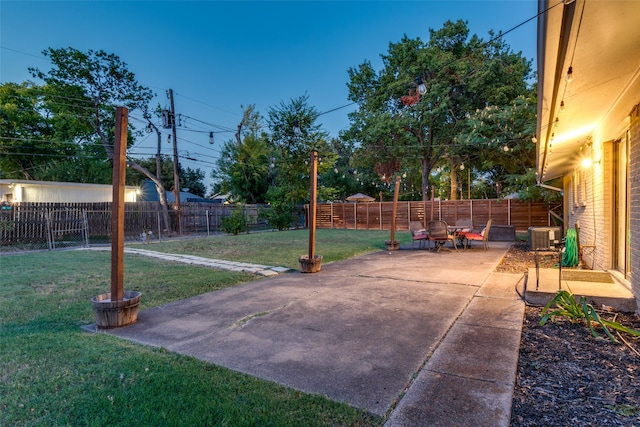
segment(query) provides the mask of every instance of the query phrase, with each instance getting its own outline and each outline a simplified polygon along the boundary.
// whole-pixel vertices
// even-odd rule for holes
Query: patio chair
[[[492,219],[489,219],[484,229],[479,233],[464,233],[465,245],[465,249],[470,246],[470,241],[482,241],[485,252],[488,248],[488,239],[490,228],[492,223]]]
[[[430,221],[428,229],[428,240],[434,242],[434,249],[436,252],[440,250],[441,247],[449,241],[453,243],[455,250],[457,250],[456,242],[454,236],[449,233],[447,222],[439,220],[435,221]]]
[[[464,229],[469,231],[473,228],[472,221],[473,220],[466,218],[468,219],[458,219],[456,222],[456,227],[464,227]]]
[[[449,227],[451,232],[451,228],[453,228],[453,233],[452,233],[457,241],[458,245],[465,247],[465,234],[472,231],[473,227],[472,221],[469,217],[465,219],[458,219],[453,227]]]
[[[410,221],[409,226],[409,230],[412,236],[412,249],[416,248],[415,247],[415,243],[418,242],[419,244],[419,248],[424,247],[425,243],[428,242],[428,235],[427,231],[423,226],[421,222],[417,221]]]

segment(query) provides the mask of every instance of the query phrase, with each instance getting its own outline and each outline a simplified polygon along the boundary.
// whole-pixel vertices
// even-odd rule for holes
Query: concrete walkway
[[[164,253],[142,249],[124,247],[124,252],[128,254],[132,254],[156,258],[172,262],[176,262],[218,269],[250,273],[265,276],[273,276],[291,270],[285,267],[278,267],[247,263],[214,259],[207,258],[189,255]],[[83,250],[111,251],[111,247],[91,247],[89,248],[83,248]]]
[[[497,274],[492,272],[511,244],[491,242],[488,252],[478,248],[458,252],[445,250],[435,253],[423,250],[381,251],[346,261],[322,265],[322,272],[311,274],[292,273],[280,275],[142,311],[135,325],[104,332],[149,345],[158,346],[310,393],[317,393],[385,417],[387,426],[508,426],[517,364],[524,306],[514,289],[523,275]]]

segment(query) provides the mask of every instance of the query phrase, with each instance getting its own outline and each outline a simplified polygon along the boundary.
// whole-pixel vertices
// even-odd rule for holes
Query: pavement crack
[[[254,319],[267,316],[284,309],[288,307],[293,304],[305,299],[307,299],[319,293],[319,291],[314,291],[303,297],[298,299],[292,300],[270,310],[262,311],[250,314],[243,317],[238,320],[231,325],[228,329],[239,329],[245,326]]]
[[[237,321],[232,324],[231,328],[233,329],[237,328],[241,328],[251,321],[252,319],[269,315],[272,312],[268,311],[264,311],[262,312],[254,313],[243,317]]]

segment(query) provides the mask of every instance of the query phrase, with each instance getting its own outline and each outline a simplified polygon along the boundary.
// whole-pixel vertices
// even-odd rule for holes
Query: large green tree
[[[513,53],[500,37],[492,37],[488,42],[471,34],[465,21],[447,21],[440,30],[430,29],[430,40],[424,43],[420,38],[412,39],[405,36],[397,43],[390,43],[388,53],[382,56],[383,68],[377,73],[369,61],[349,70],[349,99],[358,104],[358,109],[350,114],[351,128],[342,136],[358,143],[364,148],[362,153],[376,169],[380,177],[388,177],[401,170],[419,170],[421,175],[421,193],[424,200],[429,198],[431,172],[437,165],[447,162],[450,166],[452,182],[457,180],[455,173],[469,152],[477,152],[477,148],[457,143],[456,136],[466,128],[466,123],[471,114],[490,105],[501,107],[529,91],[527,82],[531,75],[530,63],[519,53]],[[474,139],[473,143],[486,143]]]
[[[245,203],[259,204],[266,202],[266,196],[273,167],[271,161],[271,150],[269,146],[267,136],[260,127],[261,115],[255,111],[255,106],[251,105],[243,111],[243,118],[238,126],[238,130],[234,139],[227,141],[224,145],[220,156],[216,164],[217,168],[212,171],[212,176],[216,181],[214,188],[215,192],[231,194],[233,200]]]
[[[54,119],[43,112],[44,88],[29,82],[20,84],[14,83],[7,83],[0,85],[0,177],[5,178],[37,179],[38,173],[44,170],[50,165],[62,159],[75,154],[77,146],[65,142],[63,138],[58,136],[54,124]]]
[[[273,165],[271,169],[270,184],[266,197],[271,206],[269,221],[278,228],[287,228],[292,221],[295,207],[310,200],[310,159],[312,151],[317,151],[319,159],[318,166],[318,174],[323,175],[334,168],[337,156],[328,143],[328,133],[316,122],[319,115],[316,109],[308,104],[308,94],[292,99],[289,103],[281,102],[278,106],[270,108],[267,115],[267,122],[270,133],[269,142],[273,155]],[[335,191],[319,183],[316,197],[320,200],[325,200],[334,196]]]
[[[217,192],[231,194],[233,199],[239,202],[257,204],[265,203],[269,182],[270,165],[269,160],[269,147],[266,139],[256,135],[247,135],[239,145],[235,140],[227,141],[217,162],[217,168],[212,172],[212,176],[219,180],[216,188]]]
[[[57,49],[49,48],[42,53],[51,60],[52,67],[45,72],[37,68],[29,68],[33,76],[44,81],[46,85],[44,100],[47,109],[61,124],[57,125],[65,129],[69,129],[68,140],[95,150],[96,157],[111,160],[113,156],[116,107],[126,107],[129,112],[137,111],[149,117],[148,106],[154,95],[150,89],[139,84],[134,74],[119,57],[101,50],[97,51],[91,50],[84,52],[70,47]],[[164,186],[161,181],[147,169],[132,160],[127,160],[127,166],[143,174],[155,183],[164,211],[165,228],[169,226]],[[130,136],[138,133],[133,131]],[[96,145],[102,148],[96,150]]]
[[[292,99],[289,103],[281,102],[277,107],[273,107],[268,110],[267,121],[270,133],[269,141],[274,153],[273,187],[277,187],[280,195],[285,197],[293,203],[309,202],[309,187],[310,155],[313,150],[317,151],[319,158],[318,173],[323,174],[334,168],[337,157],[336,153],[328,142],[328,134],[317,121],[319,114],[316,109],[308,104],[308,94]],[[319,186],[318,190],[320,198],[324,198],[323,193],[325,189]]]

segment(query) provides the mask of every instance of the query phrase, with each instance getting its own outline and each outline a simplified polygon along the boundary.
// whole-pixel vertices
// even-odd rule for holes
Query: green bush
[[[242,232],[246,232],[248,230],[248,226],[247,219],[242,208],[238,207],[233,209],[232,213],[230,216],[222,218],[221,229],[226,233],[230,234],[237,235]]]
[[[294,209],[293,205],[284,203],[273,203],[267,208],[261,209],[259,213],[259,218],[267,223],[269,227],[279,230],[286,230],[290,228],[294,222],[294,216],[293,218]]]

